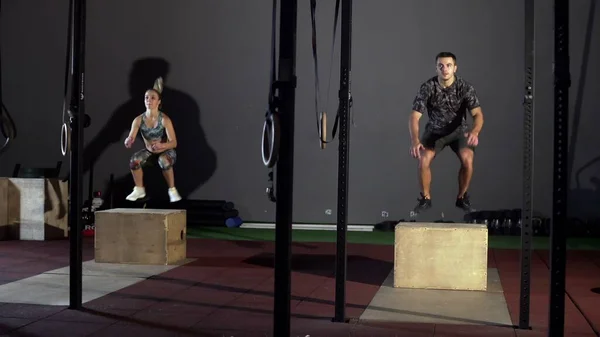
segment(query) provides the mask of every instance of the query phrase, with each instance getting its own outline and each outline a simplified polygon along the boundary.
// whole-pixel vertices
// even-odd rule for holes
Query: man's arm
[[[427,102],[428,102],[431,90],[430,89],[426,82],[421,85],[418,92],[413,101],[412,110],[409,116],[409,131],[411,139],[413,146],[420,143],[419,136],[419,121],[422,116],[423,112],[427,110]]]
[[[481,107],[476,107],[470,111],[473,118],[473,127],[471,131],[473,133],[477,135],[480,133],[484,123],[484,118],[483,113]]]
[[[466,88],[465,98],[467,105],[467,107],[471,114],[473,118],[473,128],[470,132],[478,136],[481,131],[482,127],[483,127],[484,119],[479,98],[475,89],[473,85],[468,84]]]
[[[418,111],[414,110],[410,113],[409,120],[409,131],[412,143],[414,145],[418,144],[420,142],[419,137],[419,121],[422,116],[422,113]]]

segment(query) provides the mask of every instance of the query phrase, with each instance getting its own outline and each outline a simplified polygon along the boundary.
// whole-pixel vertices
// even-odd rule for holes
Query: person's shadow
[[[196,101],[188,94],[170,87],[168,81],[169,63],[161,58],[145,58],[134,61],[129,78],[130,99],[118,107],[112,114],[108,122],[85,148],[83,172],[88,172],[93,164],[112,143],[123,143],[125,135],[130,129],[133,119],[145,111],[143,100],[145,91],[152,88],[154,82],[158,77],[162,77],[164,81],[164,88],[162,94],[162,110],[172,119],[177,138],[177,159],[174,166],[175,184],[184,201],[188,199],[191,193],[208,181],[215,171],[217,163],[216,153],[208,144],[203,129],[200,124],[200,110]],[[158,165],[144,169],[144,181],[147,196],[152,200],[145,206],[164,207],[169,204],[166,182]],[[112,207],[133,207],[132,203],[124,199],[132,190],[134,184],[130,172],[124,175],[115,177],[112,185],[104,187],[104,195],[109,197],[113,202]],[[130,150],[131,154],[143,147],[139,132],[134,147]],[[128,167],[128,161],[120,166]]]
[[[570,223],[568,227],[570,236],[579,237],[600,236],[600,210],[597,208],[600,203],[600,179],[599,175],[600,169],[600,156],[591,159],[575,171],[571,170],[575,180],[569,190],[568,199],[568,215]],[[589,178],[589,182],[592,186],[587,188],[583,186],[582,177],[583,173]]]

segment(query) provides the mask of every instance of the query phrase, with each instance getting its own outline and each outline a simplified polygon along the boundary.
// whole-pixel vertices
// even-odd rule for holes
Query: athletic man
[[[410,148],[410,154],[419,160],[419,176],[421,188],[421,197],[418,204],[414,209],[416,213],[429,209],[432,205],[430,190],[431,178],[430,164],[436,155],[448,145],[455,152],[460,160],[461,165],[458,176],[459,188],[455,206],[467,212],[471,211],[471,205],[467,191],[471,180],[473,169],[474,148],[478,145],[478,137],[483,125],[483,115],[475,89],[471,84],[455,74],[457,70],[456,56],[449,52],[441,52],[435,57],[437,76],[431,78],[422,84],[414,100],[409,120],[409,128],[412,144]],[[419,139],[419,120],[426,111],[429,118],[421,139]],[[469,130],[467,123],[467,112],[473,117],[473,127]]]

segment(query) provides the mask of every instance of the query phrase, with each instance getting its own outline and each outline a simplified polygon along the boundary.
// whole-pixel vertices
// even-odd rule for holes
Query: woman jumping
[[[148,162],[157,160],[168,186],[168,194],[171,202],[176,202],[182,199],[175,187],[174,178],[173,166],[176,160],[176,151],[177,141],[175,131],[171,119],[160,110],[161,104],[161,95],[163,87],[163,80],[159,77],[155,82],[153,88],[146,91],[144,100],[146,108],[145,112],[138,116],[133,120],[130,132],[124,143],[126,148],[131,148],[136,138],[139,130],[145,143],[145,148],[133,154],[130,160],[130,169],[134,180],[135,186],[132,193],[127,196],[125,200],[135,201],[146,196],[143,180],[143,173],[142,169]]]

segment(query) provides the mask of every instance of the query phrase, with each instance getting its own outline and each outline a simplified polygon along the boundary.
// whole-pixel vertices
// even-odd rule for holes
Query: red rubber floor
[[[162,336],[272,336],[273,314],[273,242],[227,241],[188,239],[188,256],[197,260],[85,304],[83,311],[74,311],[63,307],[0,303],[0,336],[42,337],[61,336],[137,336],[141,337]],[[393,267],[393,246],[348,244],[347,315],[351,323],[334,323],[330,321],[334,311],[334,263],[335,245],[328,243],[294,243],[293,248],[292,305],[292,336],[311,337],[361,336],[365,337],[474,336],[547,336],[549,281],[548,252],[535,251],[532,262],[531,330],[467,325],[413,324],[395,323],[373,325],[356,321]],[[565,327],[565,337],[599,336],[595,331],[600,331],[600,311],[594,310],[600,301],[600,295],[591,292],[592,288],[600,287],[600,251],[568,251]],[[68,241],[44,242],[0,241],[0,284],[14,281],[68,265]],[[515,250],[490,250],[489,266],[498,269],[513,323],[518,324],[519,294],[519,252]],[[93,240],[85,239],[84,260],[93,259]]]

